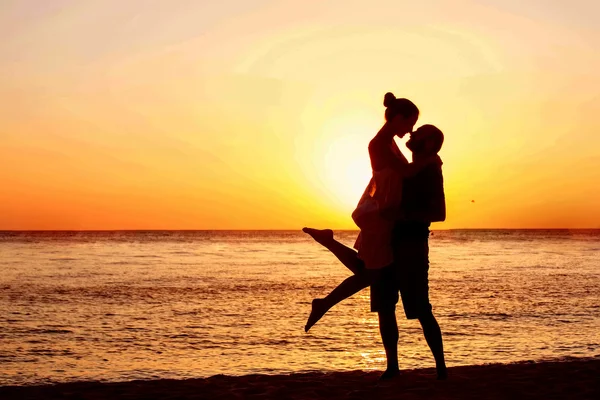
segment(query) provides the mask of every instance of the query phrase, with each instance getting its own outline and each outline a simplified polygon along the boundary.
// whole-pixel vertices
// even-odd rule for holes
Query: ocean
[[[382,370],[386,365],[378,331],[376,314],[370,313],[368,289],[332,309],[307,335],[303,330],[313,297],[322,297],[350,273],[333,256],[300,231],[119,231],[115,232],[0,232],[0,385],[22,385],[80,380],[115,381],[138,379],[208,377],[217,374],[287,373],[305,371]],[[430,239],[430,298],[443,333],[448,366],[563,358],[600,356],[600,230],[453,230],[434,232]],[[401,368],[434,367],[434,363],[417,321],[405,319],[400,305],[397,310],[400,333],[399,351]],[[352,246],[356,231],[335,232],[339,240]]]

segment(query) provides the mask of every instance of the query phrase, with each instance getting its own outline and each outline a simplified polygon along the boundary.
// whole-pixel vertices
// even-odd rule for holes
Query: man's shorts
[[[403,306],[407,319],[415,319],[431,311],[432,307],[429,301],[428,286],[428,272],[429,268],[428,251],[428,235],[402,235],[395,235],[393,243],[396,261],[391,265],[384,268],[380,278],[371,285],[371,312],[394,310],[399,298],[398,292],[400,292]]]

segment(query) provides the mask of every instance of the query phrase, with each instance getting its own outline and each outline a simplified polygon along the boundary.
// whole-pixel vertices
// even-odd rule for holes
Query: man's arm
[[[446,220],[446,214],[445,199],[441,166],[438,165],[434,166],[429,166],[413,178],[415,181],[414,192],[404,205],[405,219],[410,221],[431,222],[438,222]]]
[[[432,180],[429,192],[429,201],[430,218],[429,222],[441,222],[446,220],[446,208],[443,177],[441,166],[438,166],[432,175]]]

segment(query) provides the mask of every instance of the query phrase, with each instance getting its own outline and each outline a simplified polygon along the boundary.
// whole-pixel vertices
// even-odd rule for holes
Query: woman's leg
[[[314,299],[312,303],[312,309],[305,328],[306,332],[324,316],[327,311],[337,304],[369,286],[374,279],[376,279],[378,271],[366,270],[363,261],[358,258],[358,253],[353,249],[335,240],[333,236],[333,231],[328,229],[321,230],[309,228],[303,228],[303,231],[311,236],[316,241],[322,245],[335,255],[341,263],[347,267],[354,275],[347,278],[323,299]]]
[[[340,262],[344,265],[354,274],[356,274],[364,270],[364,263],[358,257],[358,253],[353,249],[335,240],[333,236],[333,231],[329,229],[320,230],[309,228],[303,228],[303,231],[311,236],[317,242],[326,248],[337,257]]]
[[[312,303],[312,308],[305,329],[306,333],[315,324],[335,305],[369,286],[375,280],[379,277],[380,270],[364,270],[347,278],[342,282],[331,292],[324,299],[314,299]]]

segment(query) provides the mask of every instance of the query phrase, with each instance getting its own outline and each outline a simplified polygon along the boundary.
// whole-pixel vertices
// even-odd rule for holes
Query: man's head
[[[432,125],[423,125],[413,132],[412,132],[409,140],[406,144],[409,149],[415,154],[426,156],[435,155],[440,151],[444,141],[444,136],[441,130]]]
[[[391,122],[393,119],[393,124],[394,134],[402,138],[407,133],[411,132],[419,117],[419,110],[413,102],[404,98],[397,98],[390,92],[385,94],[383,103],[386,108],[385,113],[385,117],[386,121]]]

